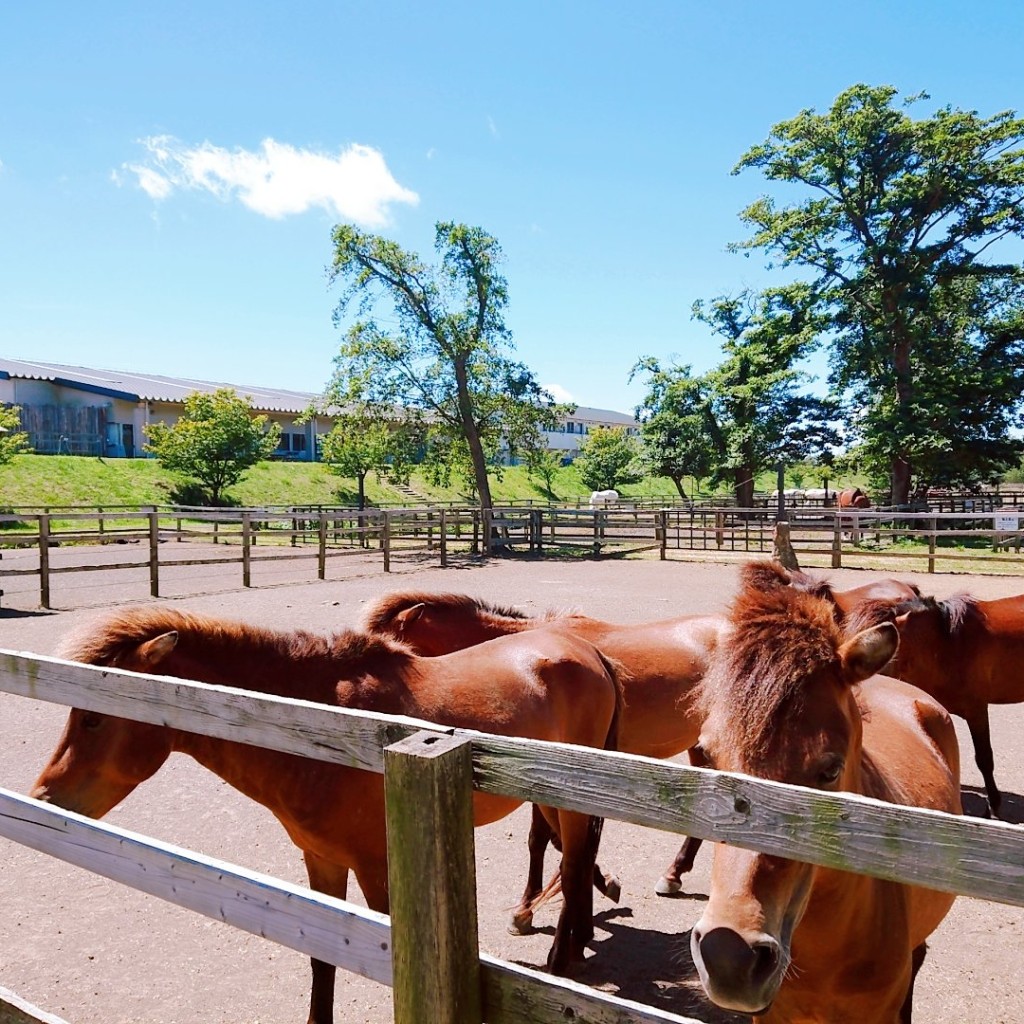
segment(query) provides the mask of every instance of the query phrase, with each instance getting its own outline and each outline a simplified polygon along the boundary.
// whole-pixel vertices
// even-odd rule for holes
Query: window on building
[[[296,452],[305,452],[307,449],[307,439],[305,434],[293,433],[291,436],[291,451]]]

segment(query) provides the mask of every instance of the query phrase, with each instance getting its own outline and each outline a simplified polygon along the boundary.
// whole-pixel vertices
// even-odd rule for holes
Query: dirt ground
[[[0,839],[0,986],[75,1024],[132,1022],[161,1024],[295,1022],[305,1019],[309,966],[302,956]],[[254,590],[238,591],[238,566],[228,566],[222,579],[211,566],[199,594],[173,599],[176,606],[272,626],[327,630],[356,625],[367,602],[384,592],[409,588],[463,592],[536,611],[557,606],[625,623],[725,608],[735,588],[735,565],[631,560],[556,562],[499,561],[444,570],[408,562],[386,577],[377,565],[348,563],[347,578],[293,585],[260,583]],[[704,1002],[688,955],[688,933],[706,898],[710,855],[704,850],[681,898],[654,897],[652,885],[678,846],[678,837],[609,820],[600,859],[622,877],[621,903],[598,902],[595,944],[578,980],[672,1011],[719,1022],[746,1019],[714,1012]],[[107,817],[111,823],[304,884],[301,856],[271,816],[183,757],[176,756]],[[932,1024],[1024,1024],[1024,910],[961,898],[936,935],[918,983],[915,1020]],[[544,965],[557,909],[549,907],[538,916],[539,931],[531,937],[512,937],[504,926],[524,880],[528,812],[524,810],[476,833],[481,947],[499,957],[536,967]],[[145,598],[146,573],[132,570],[121,584],[111,585],[105,573],[76,574],[74,588],[55,589],[55,603],[69,610],[33,613],[30,589],[9,590],[0,613],[0,647],[49,654],[69,628],[113,603]],[[59,737],[66,711],[58,706],[0,694],[0,786],[25,793]],[[1024,705],[994,709],[992,728],[997,770],[1009,820],[1024,822]],[[390,1020],[390,990],[374,983],[340,973],[336,1003],[339,1022],[384,1024]],[[986,599],[1024,591],[1024,581],[1014,578],[899,574],[940,598],[964,589]],[[969,737],[960,722],[967,810],[981,808]],[[839,587],[866,583],[869,573],[843,569],[827,574]]]

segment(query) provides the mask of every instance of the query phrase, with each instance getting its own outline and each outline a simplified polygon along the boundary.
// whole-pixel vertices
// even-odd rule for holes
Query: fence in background
[[[395,558],[436,559],[443,568],[452,557],[507,554],[558,557],[623,555],[654,551],[664,560],[674,552],[726,559],[772,553],[777,509],[691,506],[648,509],[628,502],[606,508],[577,508],[569,506],[502,506],[482,515],[478,509],[449,506],[358,510],[326,507],[227,509],[164,507],[17,512],[0,514],[0,547],[35,552],[28,564],[0,561],[0,577],[35,576],[39,581],[39,605],[51,608],[53,578],[68,573],[138,570],[148,572],[150,595],[159,598],[162,568],[238,564],[242,587],[252,587],[259,568],[301,560],[316,567],[316,579],[327,579],[329,563],[354,554],[375,560],[388,573]],[[1024,509],[956,512],[844,511],[823,507],[786,508],[794,551],[807,566],[855,566],[898,558],[902,567],[935,572],[940,563],[955,560],[957,569],[979,569],[1010,565],[1023,570]],[[130,545],[141,546],[134,558],[74,558],[76,546]],[[57,547],[70,551],[56,565],[52,552]],[[194,558],[177,544],[198,544]]]
[[[403,718],[312,705],[256,693],[132,673],[0,650],[0,691],[233,740],[384,774],[388,796],[390,918],[98,822],[0,789],[0,835],[35,849],[393,987],[395,1024],[486,1021],[490,1024],[663,1024],[700,1023],[483,955],[478,950],[470,788],[895,880],[1024,907],[1024,830],[1018,826],[893,805],[860,796],[829,793],[605,751],[470,732]],[[433,853],[444,858],[444,871],[423,862]]]

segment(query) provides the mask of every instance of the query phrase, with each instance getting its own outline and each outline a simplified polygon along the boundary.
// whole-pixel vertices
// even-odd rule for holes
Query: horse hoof
[[[510,934],[517,935],[527,935],[533,933],[533,915],[531,911],[520,911],[512,914],[507,929]]]
[[[655,891],[657,895],[666,896],[677,894],[683,889],[679,880],[670,878],[666,876],[659,879],[656,885]]]
[[[621,896],[621,885],[618,879],[610,876],[606,880],[605,897],[615,904],[619,903]]]

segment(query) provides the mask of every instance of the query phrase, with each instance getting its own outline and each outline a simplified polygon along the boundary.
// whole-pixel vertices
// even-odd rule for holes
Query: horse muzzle
[[[722,1008],[750,1014],[762,1013],[773,1001],[783,980],[787,958],[779,942],[763,932],[749,939],[730,928],[716,926],[705,933],[698,924],[691,932],[691,952],[703,986],[709,998]]]

